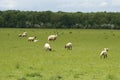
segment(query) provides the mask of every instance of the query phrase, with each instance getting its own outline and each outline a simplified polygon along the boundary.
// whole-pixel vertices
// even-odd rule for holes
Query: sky
[[[67,12],[101,12],[105,11],[110,12],[120,12],[120,0],[0,0],[0,10],[4,11],[5,10],[14,10],[29,11],[51,11],[56,12],[60,11]]]

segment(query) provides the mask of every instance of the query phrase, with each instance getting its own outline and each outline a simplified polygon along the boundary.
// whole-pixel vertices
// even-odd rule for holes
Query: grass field
[[[120,80],[120,31],[118,30],[94,30],[74,29],[9,29],[2,29],[1,27],[0,32],[0,80]],[[49,52],[50,51],[45,51],[43,47],[44,45],[47,41],[47,36],[51,34],[56,34],[54,33],[58,33],[58,37],[56,41],[54,42],[50,42],[53,51]],[[18,37],[18,34],[24,32],[25,30],[28,34],[28,36],[36,36],[38,37],[36,38],[40,40],[36,43],[30,42],[27,41],[27,36],[26,38],[22,38]],[[104,47],[108,47],[109,49],[108,54],[108,58],[106,59],[100,59],[99,55],[101,51]],[[69,41],[73,43],[73,48],[72,50],[68,50],[64,49],[64,45]]]

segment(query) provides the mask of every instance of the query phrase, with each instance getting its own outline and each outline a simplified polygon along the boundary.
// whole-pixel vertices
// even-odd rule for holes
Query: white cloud
[[[16,5],[16,2],[13,0],[0,0],[0,8],[5,9],[14,9]]]
[[[25,10],[44,11],[48,10],[55,11],[68,11],[72,12],[75,11],[73,12],[80,11],[90,12],[93,11],[120,11],[119,6],[120,8],[120,0],[0,0],[0,10],[15,9],[21,10]]]
[[[107,6],[109,4],[107,2],[103,2],[99,5],[101,6],[104,7],[102,6]]]

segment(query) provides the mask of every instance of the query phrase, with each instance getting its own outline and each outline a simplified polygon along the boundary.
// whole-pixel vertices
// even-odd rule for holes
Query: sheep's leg
[[[104,58],[106,57],[105,53],[104,56],[103,54]]]
[[[107,55],[104,56],[107,58]]]
[[[72,47],[70,47],[70,50],[72,50]]]

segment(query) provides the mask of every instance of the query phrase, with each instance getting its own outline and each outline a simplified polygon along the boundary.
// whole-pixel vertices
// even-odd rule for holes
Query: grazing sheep
[[[51,51],[52,50],[49,43],[45,43],[44,47],[47,52],[48,50]]]
[[[36,36],[32,37],[28,37],[28,41],[32,41],[33,42],[36,38]]]
[[[27,32],[23,32],[22,37],[26,37],[27,36]]]
[[[33,42],[37,42],[39,41],[35,39]]]
[[[18,37],[26,37],[27,36],[27,32],[23,32],[23,33],[18,35]]]
[[[104,48],[104,49],[100,54],[101,59],[103,55],[104,58],[108,58],[107,57],[108,48]]]
[[[69,42],[65,45],[65,48],[69,49],[67,50],[72,50],[72,44],[73,43]]]
[[[55,41],[57,37],[57,33],[56,35],[52,35],[48,36],[48,41]]]

